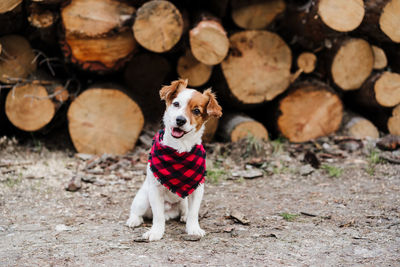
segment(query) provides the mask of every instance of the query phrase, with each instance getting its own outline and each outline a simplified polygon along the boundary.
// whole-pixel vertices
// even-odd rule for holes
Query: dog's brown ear
[[[222,110],[221,106],[217,102],[215,94],[210,90],[212,89],[208,89],[204,91],[203,94],[209,98],[209,100],[206,109],[208,116],[213,116],[218,118],[222,116]]]
[[[161,100],[165,100],[168,105],[171,103],[171,102],[176,96],[179,90],[179,89],[187,87],[188,81],[187,79],[183,80],[184,79],[180,79],[175,81],[174,81],[168,86],[163,86],[160,91],[160,96]]]

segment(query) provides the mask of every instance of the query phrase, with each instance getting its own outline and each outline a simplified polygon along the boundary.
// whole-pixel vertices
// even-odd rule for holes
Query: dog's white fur
[[[177,218],[179,215],[181,221],[186,223],[186,232],[191,235],[205,236],[205,231],[201,229],[198,220],[199,210],[204,191],[204,184],[199,185],[197,189],[190,195],[184,199],[171,192],[165,187],[158,182],[150,168],[150,163],[147,166],[147,175],[144,183],[133,200],[130,212],[130,216],[126,224],[130,227],[138,227],[143,221],[143,216],[149,218],[153,218],[153,224],[151,228],[148,232],[144,233],[143,237],[151,241],[160,240],[163,236],[165,229],[165,221],[171,219]],[[192,125],[185,112],[188,102],[191,98],[195,90],[191,89],[183,89],[172,102],[179,102],[179,108],[172,105],[168,106],[164,115],[163,120],[165,127],[165,131],[163,139],[163,144],[173,148],[180,152],[188,152],[192,149],[194,145],[201,143],[201,139],[204,129],[204,123],[199,130],[196,130],[196,125]],[[180,128],[187,132],[184,136],[178,139],[171,136],[171,128],[177,127],[176,120],[177,116],[184,116],[188,121]]]

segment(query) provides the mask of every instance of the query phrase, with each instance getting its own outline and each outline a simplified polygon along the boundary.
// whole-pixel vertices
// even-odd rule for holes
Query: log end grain
[[[375,138],[373,139],[379,138],[379,132],[378,130],[373,123],[368,120],[364,118],[358,117],[353,117],[344,127],[346,134],[352,137],[361,139],[366,138]]]
[[[204,64],[196,59],[191,52],[189,48],[185,53],[185,54],[179,57],[177,65],[177,72],[179,76],[184,79],[188,79],[188,85],[196,87],[196,86],[200,86],[206,83],[210,79],[212,71],[212,66]]]
[[[363,20],[365,11],[364,8],[364,0],[320,0],[318,7],[318,13],[325,24],[332,29],[341,32],[346,32],[351,31],[355,29],[360,25]]]
[[[205,143],[210,143],[213,139],[218,127],[219,122],[219,118],[214,117],[210,117],[210,119],[206,122],[204,132],[202,137],[202,141]]]
[[[128,96],[119,90],[116,89],[92,88],[85,91],[72,102],[67,113],[69,130],[72,141],[77,151],[81,153],[96,154],[101,154],[105,153],[114,154],[124,154],[135,147],[136,142],[143,127],[144,119],[141,111],[138,105]]]
[[[0,14],[2,14],[13,10],[22,3],[22,0],[2,0],[0,3]]]
[[[239,0],[233,0],[231,3],[232,10],[231,12],[232,18],[236,25],[242,28],[247,29],[264,29],[280,14],[285,10],[286,6],[285,1],[281,0],[272,0],[268,1],[256,0],[247,1]]]
[[[183,32],[183,21],[182,16],[178,9],[171,3],[167,1],[150,1],[141,6],[137,11],[135,21],[133,25],[133,30],[135,38],[141,46],[151,51],[161,53],[170,50],[180,39]]]
[[[340,98],[327,85],[310,83],[305,83],[294,86],[292,91],[279,102],[279,115],[277,121],[277,125],[280,132],[292,142],[304,142],[319,137],[328,135],[339,129],[342,120],[343,112],[343,107]]]
[[[267,100],[271,100],[281,93],[286,90],[289,85],[291,76],[290,73],[292,58],[291,50],[287,45],[277,34],[266,31],[243,31],[233,34],[230,38],[230,51],[228,56],[221,64],[223,73],[231,93],[236,99],[245,104],[254,104],[261,103]]]
[[[386,67],[388,63],[386,55],[383,49],[374,45],[372,45],[372,47],[374,58],[374,62],[373,69],[380,70],[378,69],[382,69]]]
[[[400,105],[399,105],[395,107],[392,112],[392,116],[389,118],[388,123],[388,127],[389,133],[393,134],[394,135],[399,135],[400,137]]]
[[[229,40],[226,33],[224,29],[218,21],[212,20],[203,20],[197,24],[194,28],[190,30],[189,37],[190,44],[192,52],[195,58],[201,62],[208,65],[215,65],[220,63],[226,56],[228,52],[229,48]]]
[[[375,83],[374,87],[375,97],[377,102],[381,105],[385,107],[393,107],[400,103],[400,74],[396,73],[388,72],[384,72],[378,79]]]
[[[268,140],[268,132],[264,125],[257,121],[243,114],[237,114],[227,114],[223,116],[220,122],[221,126],[219,130],[219,134],[223,140],[230,142],[236,142],[244,138],[253,137],[260,140]]]
[[[307,52],[303,52],[305,53],[301,53],[297,59],[297,64],[298,68],[302,70],[303,72],[308,74],[314,71],[317,63],[317,58],[315,54],[313,53]]]
[[[400,26],[399,28],[400,22],[400,0],[390,0],[383,9],[383,11],[379,19],[379,24],[381,29],[393,42],[400,43]]]
[[[55,114],[55,106],[49,97],[46,88],[40,85],[30,83],[28,84],[15,86],[7,95],[5,107],[7,116],[11,123],[18,128],[25,131],[36,131],[41,129],[51,121]]]
[[[331,67],[331,74],[335,84],[344,90],[355,90],[359,88],[372,72],[374,61],[372,49],[368,42],[362,39],[352,38],[343,43],[334,57]]]

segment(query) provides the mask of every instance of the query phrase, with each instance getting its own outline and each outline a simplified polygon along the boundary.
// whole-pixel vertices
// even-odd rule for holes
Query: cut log
[[[83,68],[81,69],[99,72],[108,72],[120,69],[130,58],[136,48],[136,44],[131,29],[127,25],[132,18],[135,10],[133,7],[116,0],[73,0],[64,6],[61,11],[62,22],[65,34],[61,41],[62,50],[67,60]]]
[[[355,91],[350,95],[356,104],[365,108],[370,108],[393,107],[400,103],[400,74],[390,72],[386,71],[387,72],[379,72],[375,73],[369,77],[367,81],[363,84],[360,90]]]
[[[374,38],[378,41],[390,41],[400,43],[400,0],[372,0],[368,1],[365,1],[365,17],[363,22],[360,28],[360,32],[368,35]]]
[[[388,61],[387,63],[387,58],[384,50],[381,48],[374,45],[372,45],[372,47],[374,58],[374,62],[373,69],[378,70],[382,69],[386,67],[387,67]]]
[[[287,45],[277,34],[266,31],[244,31],[233,34],[230,38],[230,51],[228,56],[221,64],[222,70],[231,94],[239,102],[245,104],[258,104],[268,100],[272,100],[279,94],[286,90],[289,85],[291,76],[290,71],[292,59],[291,50]]]
[[[48,45],[56,45],[58,40],[57,39],[57,21],[59,16],[56,12],[39,4],[33,3],[28,6],[28,15],[27,19],[32,29],[30,32],[29,37],[30,40],[37,40]]]
[[[9,92],[6,99],[5,106],[6,115],[11,123],[18,128],[24,131],[32,132],[41,130],[47,125],[48,125],[55,115],[56,112],[67,99],[63,98],[56,98],[56,96],[63,95],[66,90],[59,82],[49,79],[43,79],[41,75],[37,76],[31,75],[27,80],[14,86]]]
[[[343,116],[342,125],[342,133],[348,136],[360,139],[369,138],[379,138],[379,132],[378,130],[372,122],[365,118],[348,111],[346,111]]]
[[[243,138],[247,138],[251,136],[261,140],[268,140],[268,132],[266,128],[259,122],[243,114],[224,114],[220,121],[219,136],[225,141],[232,142],[236,142]]]
[[[279,15],[283,13],[286,7],[285,0],[253,0],[249,1],[239,0],[232,0],[231,3],[231,12],[232,18],[236,25],[242,28],[251,30],[252,29],[264,29],[274,21],[277,17]]]
[[[363,39],[354,38],[346,39],[335,42],[329,52],[327,60],[329,65],[329,71],[333,81],[341,90],[355,90],[360,88],[364,81],[368,78],[372,71],[374,63],[374,57],[372,49],[369,43]]]
[[[210,78],[212,71],[212,66],[204,64],[196,59],[192,54],[190,49],[187,49],[184,55],[179,57],[177,65],[177,72],[180,78],[188,79],[188,85],[196,87],[205,84]]]
[[[392,114],[388,121],[388,127],[389,133],[393,134],[394,135],[399,135],[400,137],[400,104],[393,109]]]
[[[343,106],[341,101],[337,94],[327,85],[320,82],[312,81],[314,82],[304,82],[293,85],[286,95],[279,102],[277,109],[278,118],[277,119],[277,129],[287,138],[293,142],[305,142],[322,136],[326,136],[334,132],[339,129],[342,120],[343,112]]]
[[[148,50],[159,53],[169,51],[180,39],[183,32],[183,20],[180,12],[173,4],[167,1],[160,1],[156,0],[154,1],[150,1],[146,3],[137,10],[136,17],[133,27],[134,36],[138,43]]]
[[[7,35],[0,38],[0,43],[2,47],[0,55],[0,81],[4,83],[15,83],[27,77],[36,70],[36,63],[35,56],[34,52],[29,43],[24,37],[16,35]]]
[[[24,24],[23,7],[23,0],[2,0],[0,3],[0,33],[1,35],[14,33],[19,31],[23,28]]]
[[[129,88],[129,92],[133,95],[135,99],[141,107],[145,117],[146,121],[153,122],[159,122],[166,107],[161,102],[159,94],[161,87],[172,79],[172,68],[168,60],[164,57],[162,55],[150,53],[142,53],[134,56],[127,66],[124,72],[124,79]]]
[[[125,154],[134,147],[144,124],[144,119],[140,108],[129,96],[114,86],[93,86],[78,96],[71,104],[67,113],[69,132],[74,146],[79,153],[96,154]]]
[[[203,143],[210,143],[213,139],[218,127],[219,123],[219,118],[211,117],[210,118],[206,123],[205,126],[204,134],[203,132],[202,139]]]
[[[363,0],[312,0],[304,4],[304,1],[293,1],[288,7],[287,13],[282,23],[282,33],[285,37],[298,43],[305,48],[310,50],[319,49],[325,46],[327,42],[337,37],[343,32],[349,32],[354,30],[363,22],[364,13]]]
[[[220,22],[217,18],[210,15],[201,14],[199,21],[189,32],[189,37],[190,45],[192,53],[196,59],[205,64],[210,65],[215,65],[220,63],[226,56],[228,52],[229,48],[229,40],[226,32]]]
[[[313,72],[315,69],[317,62],[317,58],[315,54],[314,53],[306,52],[302,52],[297,59],[297,64],[298,68],[302,70],[302,72],[307,73],[307,74]]]

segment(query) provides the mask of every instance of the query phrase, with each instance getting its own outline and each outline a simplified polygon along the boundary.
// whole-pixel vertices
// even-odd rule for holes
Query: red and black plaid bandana
[[[184,198],[190,194],[201,184],[205,182],[206,158],[206,154],[203,145],[197,145],[189,152],[178,153],[176,150],[168,146],[161,144],[162,139],[163,141],[164,130],[160,130],[155,136],[153,140],[153,144],[150,152],[149,159],[150,167],[157,180],[168,189],[182,198]]]

